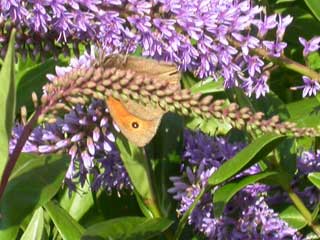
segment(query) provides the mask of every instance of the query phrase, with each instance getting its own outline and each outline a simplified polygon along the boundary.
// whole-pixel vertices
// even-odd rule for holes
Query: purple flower
[[[276,19],[277,17],[277,15],[275,14],[270,16],[264,15],[264,18],[262,19],[255,20],[254,23],[258,28],[259,30],[259,34],[257,34],[261,37],[264,37],[269,30],[274,29],[277,25],[278,24]]]
[[[297,230],[289,227],[287,223],[279,218],[278,214],[275,213],[266,203],[263,197],[259,197],[255,203],[251,205],[242,212],[242,216],[238,219],[238,223],[237,227],[233,230],[235,235],[239,237],[241,236],[241,239],[302,239],[301,236],[297,235]]]
[[[313,80],[306,76],[303,76],[303,80],[304,84],[305,85],[296,87],[296,89],[303,88],[303,92],[302,96],[305,97],[308,95],[309,96],[315,96],[320,89],[320,84],[316,81]]]
[[[107,54],[116,52],[125,53],[132,53],[141,47],[142,55],[157,59],[175,62],[184,71],[191,71],[201,78],[222,76],[225,82],[224,87],[240,86],[244,85],[241,75],[245,78],[251,77],[262,79],[263,71],[259,70],[264,64],[264,59],[260,59],[259,64],[252,66],[252,59],[260,58],[252,50],[256,48],[267,48],[270,55],[277,57],[281,55],[286,45],[282,40],[286,27],[292,20],[291,16],[283,17],[277,15],[267,16],[263,8],[253,4],[251,0],[227,1],[216,0],[202,1],[168,0],[147,1],[143,0],[130,0],[126,1],[114,0],[68,1],[64,0],[28,1],[2,1],[0,12],[4,19],[10,19],[18,29],[22,37],[17,40],[17,49],[25,54],[32,49],[32,54],[40,54],[44,59],[47,53],[57,55],[63,49],[68,53],[68,47],[72,42],[77,50],[79,43],[90,44],[99,44]],[[248,95],[254,94],[258,97],[270,90],[266,87],[244,88]],[[5,48],[8,43],[6,24],[1,24],[4,40],[0,43],[0,47]],[[268,35],[268,41],[264,39],[268,32],[277,28],[276,36],[273,32]]]
[[[263,41],[263,44],[267,50],[270,55],[274,57],[280,57],[287,45],[288,44],[284,42],[272,41]]]
[[[75,105],[72,110],[54,123],[36,127],[31,134],[23,149],[23,152],[42,153],[48,154],[62,150],[69,154],[70,158],[70,164],[66,175],[65,182],[68,186],[70,190],[75,190],[76,183],[84,184],[89,175],[93,176],[92,188],[97,191],[101,188],[110,192],[113,190],[119,191],[126,190],[132,190],[132,186],[128,175],[120,158],[120,155],[115,146],[115,138],[111,131],[112,121],[105,102],[100,100],[93,100],[89,106]],[[70,65],[66,67],[57,67],[57,76],[62,76],[68,72],[75,68],[79,69],[90,66],[95,59],[93,50],[91,55],[86,53],[79,58],[72,59]],[[10,143],[10,153],[12,153],[17,142],[23,130],[23,125],[17,124],[12,133],[12,137]],[[53,75],[48,75],[48,79],[51,81],[56,77]],[[43,88],[44,94],[48,91]]]
[[[303,45],[304,49],[303,52],[303,56],[306,56],[313,52],[318,51],[320,48],[320,37],[314,37],[308,41],[302,37],[299,37],[299,42]]]
[[[278,217],[280,216],[266,203],[266,195],[270,190],[269,186],[262,184],[253,184],[247,186],[235,195],[227,205],[221,217],[215,217],[213,213],[214,205],[212,195],[219,187],[218,185],[210,192],[204,194],[204,195],[189,217],[188,222],[196,231],[202,233],[209,239],[302,239],[298,232]],[[201,133],[193,133],[189,131],[185,131],[185,137],[184,164],[181,169],[183,175],[170,178],[174,185],[169,191],[179,203],[177,211],[179,215],[183,214],[191,205],[201,190],[205,187],[210,176],[225,161],[226,161],[236,154],[244,145],[237,143],[230,144],[226,138],[217,138],[209,137]],[[234,177],[239,178],[245,175],[250,175],[255,174],[261,171],[257,164]]]
[[[120,191],[125,190],[131,190],[132,186],[128,175],[124,167],[114,143],[115,139],[111,132],[110,127],[112,123],[108,111],[104,102],[94,100],[87,108],[78,105],[69,113],[65,115],[63,119],[58,119],[57,123],[47,125],[43,127],[39,126],[32,133],[23,149],[23,152],[40,153],[50,154],[59,150],[63,150],[70,155],[70,164],[66,176],[65,182],[68,186],[70,190],[74,190],[77,182],[84,184],[88,175],[93,175],[93,179],[92,188],[97,191],[101,188],[110,192],[114,190]],[[23,125],[17,125],[14,129],[10,144],[10,152],[11,154],[23,129]]]
[[[248,64],[248,70],[249,76],[254,77],[256,73],[261,73],[262,69],[263,65],[264,67],[264,63],[259,57],[255,56],[251,57],[252,56],[246,56],[246,61]]]
[[[286,29],[289,24],[291,24],[291,23],[293,19],[293,17],[289,15],[283,18],[282,19],[281,15],[278,15],[279,20],[278,21],[278,25],[276,34],[278,42],[279,41],[281,41],[283,39],[285,32]]]
[[[305,151],[303,151],[297,162],[298,168],[301,173],[306,175],[312,172],[319,172],[320,170],[320,150],[315,151],[317,152]]]

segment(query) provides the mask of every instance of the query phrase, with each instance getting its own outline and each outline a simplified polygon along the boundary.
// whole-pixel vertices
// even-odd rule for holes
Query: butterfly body
[[[156,133],[162,117],[166,112],[158,106],[154,106],[150,104],[144,105],[131,100],[125,102],[121,100],[118,100],[112,97],[108,97],[106,101],[111,117],[122,133],[131,142],[140,147],[142,147],[149,143]],[[113,55],[107,59],[107,66],[128,70],[128,69],[152,79],[156,83],[166,83],[168,87],[172,87],[176,89],[180,89],[180,82],[181,74],[174,64],[148,59],[140,57],[117,55]]]

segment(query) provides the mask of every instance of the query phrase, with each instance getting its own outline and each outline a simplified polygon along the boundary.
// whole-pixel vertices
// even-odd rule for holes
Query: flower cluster
[[[307,76],[302,77],[304,85],[295,87],[292,89],[303,89],[302,95],[303,97],[310,96],[314,96],[319,92],[320,88],[320,84],[315,80]],[[306,58],[311,54],[319,50],[320,48],[320,37],[314,37],[308,41],[302,37],[299,37],[299,41],[303,47],[303,56]]]
[[[293,184],[295,190],[299,195],[305,202],[309,208],[314,208],[320,201],[320,192],[318,188],[313,185],[304,186],[306,185],[304,184],[299,184],[305,182],[306,176],[310,173],[315,172],[319,172],[320,170],[320,151],[319,149],[314,152],[310,151],[303,151],[300,156],[297,160],[297,167],[299,171],[297,175],[295,177]]]
[[[214,206],[211,193],[205,193],[203,197],[190,216],[188,220],[189,224],[193,226],[195,230],[204,234],[209,239],[301,239],[300,234],[294,229],[288,226],[286,222],[280,219],[278,214],[267,204],[267,193],[271,188],[262,184],[253,184],[247,186],[234,196],[234,197],[227,205],[221,217],[215,217],[213,213]],[[206,186],[208,178],[221,164],[229,159],[242,149],[244,145],[237,143],[230,143],[226,138],[212,138],[200,133],[192,133],[186,130],[185,135],[185,148],[184,155],[185,164],[181,170],[185,173],[181,176],[170,178],[174,185],[169,191],[179,203],[178,214],[181,215],[189,208],[202,189]],[[258,173],[260,170],[258,166],[254,165],[246,171],[242,173],[242,176]],[[213,189],[213,195],[217,188]]]
[[[39,54],[64,52],[68,53],[68,43],[72,43],[76,50],[79,43],[97,43],[104,48],[107,53],[118,52],[134,52],[140,45],[143,55],[177,63],[183,71],[191,71],[201,78],[212,76],[216,78],[218,73],[223,76],[226,88],[237,86],[242,87],[248,95],[254,94],[258,97],[266,94],[269,90],[267,83],[269,73],[263,58],[255,53],[255,48],[264,49],[271,57],[280,57],[287,44],[282,41],[286,27],[293,21],[291,16],[283,17],[277,14],[270,16],[266,15],[262,7],[254,6],[251,0],[226,1],[216,0],[205,1],[165,0],[148,1],[142,0],[109,0],[81,1],[52,0],[38,1],[16,0],[14,1],[1,1],[0,10],[0,26],[4,34],[14,26],[18,28],[18,45],[24,53]],[[2,46],[7,46],[7,40],[4,36],[1,42]],[[275,30],[273,36],[268,33]]]
[[[59,118],[56,123],[50,123],[35,128],[24,147],[23,152],[43,154],[48,154],[59,151],[65,151],[70,157],[70,164],[66,175],[65,182],[71,190],[75,190],[76,183],[84,184],[88,177],[88,175],[92,175],[94,180],[92,184],[93,191],[101,188],[110,191],[115,190],[119,192],[127,189],[131,190],[132,188],[129,177],[123,165],[118,151],[115,146],[115,137],[111,132],[112,122],[105,104],[103,101],[94,100],[88,107],[78,105],[69,113],[65,115],[63,119]],[[21,135],[23,129],[23,125],[17,124],[13,130],[13,134],[10,145],[11,154],[17,141]]]

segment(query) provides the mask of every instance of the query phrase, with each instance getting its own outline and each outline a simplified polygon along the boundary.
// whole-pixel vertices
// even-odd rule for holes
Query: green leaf
[[[62,61],[58,62],[52,59],[49,59],[44,62],[32,65],[32,66],[27,68],[20,72],[17,76],[17,103],[16,110],[18,111],[22,106],[26,106],[28,111],[32,112],[34,108],[31,96],[32,92],[36,92],[38,96],[41,96],[42,90],[43,85],[49,81],[46,77],[46,74],[53,73],[55,72],[55,66],[64,64]]]
[[[54,202],[50,201],[45,204],[45,208],[49,214],[59,232],[61,236],[64,240],[69,240],[80,239],[80,238],[83,233],[85,229],[76,221],[69,215],[67,211],[62,208],[57,204],[53,203]]]
[[[288,2],[293,2],[297,0],[277,0],[276,3],[277,4]]]
[[[142,217],[124,217],[118,218],[96,224],[91,226],[86,230],[81,239],[84,240],[95,239],[130,240],[139,240],[141,239],[146,240],[156,236],[160,234],[170,227],[170,225],[174,222],[168,219],[160,218],[150,219]]]
[[[298,127],[317,127],[319,124],[320,113],[319,108],[319,103],[316,97],[312,97],[314,98],[306,98],[300,101],[292,102],[294,103],[287,104],[287,108],[291,117],[288,121],[294,122],[296,123]]]
[[[14,48],[15,44],[15,35],[16,31],[13,29],[11,33],[10,40],[5,59],[0,72],[0,113],[1,111],[0,118],[0,178],[2,175],[8,159],[9,149],[9,141],[11,134],[12,125],[14,120],[15,114],[15,101],[16,96],[15,83],[15,77],[14,73],[15,63],[14,64],[15,50]]]
[[[64,194],[61,199],[60,202],[61,207],[65,209],[71,216],[71,217],[77,221],[81,219],[86,213],[94,204],[93,196],[89,185],[87,181],[83,187],[79,186],[77,187],[77,191],[72,193],[72,194],[71,198],[69,195],[69,191],[67,189],[64,193]]]
[[[276,174],[276,172],[263,172],[265,173],[260,173],[255,175],[247,176],[238,180],[233,181],[221,187],[216,191],[215,191],[213,195],[214,211],[214,216],[219,218],[222,214],[227,203],[231,200],[233,196],[243,188],[250,184],[256,183],[260,180],[265,178]]]
[[[320,189],[320,172],[313,172],[308,174],[308,178],[313,184],[314,185],[319,189]]]
[[[280,213],[280,218],[287,222],[289,225],[290,226],[298,230],[301,229],[307,225],[307,223],[305,219],[301,214],[297,208],[296,210],[296,207],[292,205],[291,205],[288,207]]]
[[[306,4],[309,8],[310,10],[318,20],[319,22],[320,20],[320,4],[319,0],[304,0]]]
[[[249,97],[245,95],[243,89],[237,87],[233,87],[233,88],[228,89],[225,91],[228,97],[231,102],[236,102],[241,107],[248,107],[252,110],[254,111],[254,106],[253,106],[251,101]]]
[[[313,52],[307,56],[307,64],[311,69],[318,70],[320,69],[320,56],[319,52]]]
[[[136,190],[141,196],[144,199],[148,199],[152,198],[152,191],[151,182],[149,181],[150,177],[148,171],[148,161],[145,157],[141,149],[130,143],[120,134],[118,134],[116,144],[120,152],[120,155],[125,167]]]
[[[287,176],[291,176],[290,181],[294,176],[296,171],[297,153],[296,145],[295,140],[294,138],[288,138],[281,142],[277,148],[276,155],[277,161],[279,162],[279,166],[282,170],[282,172],[286,172]]]
[[[204,133],[205,133],[209,135],[215,135],[213,134],[220,135],[226,135],[232,128],[231,124],[226,121],[220,121],[216,118],[204,119],[200,117],[196,117],[192,118],[189,118],[189,122],[187,120],[186,127],[193,130],[199,130],[199,129]]]
[[[194,85],[199,81],[199,80],[191,73],[186,72],[182,74],[182,78],[181,81],[184,87],[186,88],[190,88]]]
[[[246,167],[255,163],[263,158],[268,155],[268,153],[278,145],[286,136],[283,136],[271,133],[268,133],[255,140],[232,158],[224,163],[220,168],[211,175],[208,182],[213,185],[219,184],[233,176],[239,172]]]
[[[153,165],[153,178],[154,186],[159,206],[164,217],[168,217],[170,213],[174,218],[174,211],[172,211],[175,205],[175,202],[171,195],[168,193],[167,189],[171,187],[172,183],[168,177],[178,175],[179,173],[181,158],[181,154],[183,147],[183,139],[184,123],[182,117],[173,113],[167,113],[162,118],[160,126],[154,139],[146,146],[147,154]]]
[[[41,206],[51,199],[57,192],[59,190],[65,175],[67,168],[66,164],[68,160],[60,155],[40,156],[29,154],[22,154],[18,160],[18,162],[22,160],[24,163],[15,168],[15,170],[12,175],[6,188],[0,204],[0,209],[2,217],[2,221],[0,223],[0,239],[6,239],[14,233],[12,229],[16,229],[22,222],[24,218],[34,211],[37,207]]]
[[[26,230],[23,235],[22,234],[21,240],[31,240],[29,239],[36,240],[41,240],[44,238],[45,234],[44,225],[44,218],[43,211],[42,207],[39,207],[34,213],[32,218]]]
[[[206,94],[211,93],[222,92],[224,91],[223,80],[220,76],[220,78],[216,80],[213,80],[213,78],[208,78],[202,81],[198,82],[194,85],[191,88],[192,93],[199,93]]]
[[[315,205],[317,206],[313,209],[312,214],[312,220],[316,220],[318,216],[320,209],[320,203],[319,202]]]

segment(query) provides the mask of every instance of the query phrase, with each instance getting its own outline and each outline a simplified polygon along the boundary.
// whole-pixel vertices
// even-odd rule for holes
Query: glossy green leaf
[[[55,72],[55,66],[64,64],[62,62],[58,62],[52,59],[49,59],[44,62],[32,65],[32,66],[27,68],[22,71],[18,72],[17,79],[17,107],[16,105],[17,112],[22,106],[26,106],[29,112],[33,110],[34,108],[31,96],[32,92],[36,92],[39,97],[42,93],[42,86],[49,81],[48,80],[45,75]]]
[[[317,206],[313,209],[312,214],[312,220],[316,220],[318,216],[320,209],[320,203],[319,202],[315,205]]]
[[[307,232],[308,233],[304,235],[305,239],[312,240],[319,240],[319,236],[314,232],[310,230]]]
[[[309,8],[310,10],[318,20],[319,22],[320,20],[320,4],[319,0],[304,0],[306,4]]]
[[[50,201],[45,204],[45,208],[49,214],[51,219],[52,219],[54,224],[58,230],[63,240],[71,240],[80,239],[80,238],[84,231],[84,228],[75,220],[69,215],[67,211],[62,208],[57,204],[51,201]]]
[[[281,168],[283,172],[286,172],[288,176],[291,176],[290,182],[294,176],[296,171],[297,153],[296,143],[294,138],[288,138],[281,142],[278,147],[276,153],[276,157],[279,163],[279,167]]]
[[[191,73],[186,72],[182,74],[182,77],[181,82],[185,88],[190,88],[198,82],[200,81]]]
[[[8,235],[12,237],[14,233],[13,229],[20,225],[24,218],[27,216],[38,207],[41,206],[51,199],[57,192],[60,188],[67,169],[67,159],[60,155],[40,156],[29,154],[22,154],[18,161],[19,162],[20,158],[24,159],[23,163],[16,167],[10,179],[3,196],[0,205],[0,209],[2,217],[2,221],[0,223],[0,239],[7,239]]]
[[[196,84],[192,86],[190,90],[193,92],[191,93],[199,93],[206,94],[211,93],[222,92],[224,91],[223,80],[222,78],[217,79],[216,81],[212,78],[208,78],[204,80],[196,83]]]
[[[138,204],[141,211],[145,217],[149,218],[153,218],[153,215],[150,209],[147,207],[142,198],[140,195],[141,194],[136,193],[136,190],[135,193],[136,200]]]
[[[209,179],[209,184],[216,185],[230,178],[248,166],[253,164],[260,160],[269,154],[269,152],[277,146],[286,136],[283,136],[271,133],[269,133],[260,137],[255,140],[232,158],[224,163],[218,170],[213,173]]]
[[[60,201],[60,206],[66,210],[71,216],[71,217],[77,221],[81,219],[88,210],[94,205],[94,201],[90,186],[89,186],[88,182],[86,182],[83,187],[79,186],[78,187],[76,192],[73,192],[71,196],[69,196],[69,190],[67,189],[62,197]]]
[[[121,134],[119,134],[116,141],[116,144],[120,152],[120,155],[126,169],[134,186],[136,190],[144,199],[148,199],[152,198],[152,189],[149,175],[148,170],[148,163],[146,158],[141,149],[128,142]]]
[[[173,222],[169,219],[159,218],[152,219],[141,217],[124,217],[113,219],[90,226],[85,232],[80,240],[106,239],[119,240],[139,240],[141,239],[146,240],[156,236],[160,234],[170,227]]]
[[[306,98],[302,100],[287,104],[287,108],[291,117],[288,120],[296,123],[298,127],[317,127],[319,124],[320,113],[319,109],[320,105],[316,97],[312,97],[314,98]]]
[[[15,45],[15,35],[16,31],[12,30],[9,44],[4,62],[1,68],[0,75],[0,113],[1,111],[0,118],[0,178],[2,175],[8,159],[9,149],[9,141],[11,134],[11,130],[15,115],[15,103],[16,99],[15,78],[15,71],[14,73],[15,65],[14,61],[15,51],[14,47]]]
[[[254,110],[254,106],[253,106],[251,101],[249,97],[245,95],[243,89],[236,87],[232,87],[234,88],[226,89],[225,91],[228,97],[228,98],[231,102],[235,102],[241,107],[248,107],[252,110]]]
[[[320,56],[319,52],[314,52],[310,54],[307,57],[307,65],[311,68],[315,70],[319,70],[320,68]]]
[[[186,124],[186,127],[193,130],[197,131],[200,130],[204,133],[210,135],[215,135],[213,134],[221,135],[219,134],[224,135],[228,133],[232,128],[231,124],[226,121],[220,121],[215,118],[205,119],[204,119],[200,117],[195,117],[193,118],[189,118],[189,119]]]
[[[34,213],[30,222],[26,230],[23,235],[22,234],[21,240],[31,240],[29,239],[36,240],[40,240],[44,239],[45,234],[44,225],[44,215],[42,207],[39,207]]]
[[[247,176],[238,180],[233,181],[221,187],[216,191],[215,191],[213,195],[214,211],[214,216],[219,218],[222,214],[226,205],[232,198],[235,194],[248,185],[258,182],[260,180],[265,178],[277,174],[274,172],[263,172],[265,173],[260,173],[255,175]]]
[[[313,184],[314,185],[319,189],[320,189],[320,172],[313,172],[308,174],[308,178]]]
[[[166,113],[163,117],[156,135],[149,145],[146,148],[147,155],[152,162],[154,171],[153,179],[155,191],[162,214],[166,217],[174,212],[175,201],[173,200],[172,195],[168,193],[167,189],[171,188],[172,184],[168,177],[179,174],[181,158],[181,152],[183,148],[183,141],[184,123],[182,117],[173,113]]]
[[[299,3],[304,6],[303,1],[297,1],[298,4],[291,6],[288,8],[283,7],[283,8],[277,10],[278,13],[286,14],[290,14],[293,17],[294,21],[291,25],[291,26],[286,29],[285,40],[287,39],[291,39],[290,45],[293,46],[296,44],[297,47],[298,45],[301,52],[301,45],[298,40],[297,42],[298,37],[302,36],[307,39],[310,39],[315,36],[319,35],[320,31],[319,26],[320,28],[320,22],[315,18],[313,14],[312,13],[311,15],[309,10],[303,7],[299,6]],[[300,74],[300,78],[301,80],[301,76]]]
[[[291,205],[288,207],[280,213],[280,218],[287,222],[289,225],[290,226],[296,229],[301,229],[307,225],[307,223],[305,219],[301,214],[297,208],[296,210],[296,207],[292,205]]]
[[[293,2],[297,0],[277,0],[276,3],[277,4],[288,2]]]

